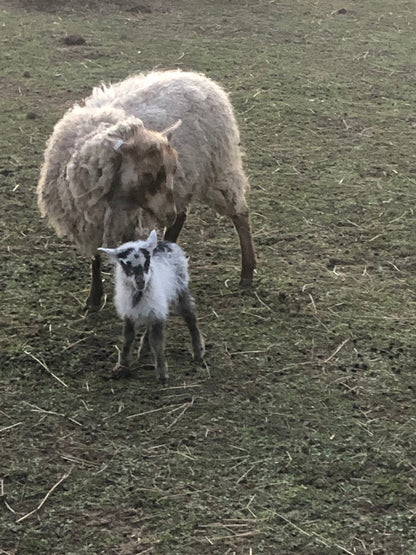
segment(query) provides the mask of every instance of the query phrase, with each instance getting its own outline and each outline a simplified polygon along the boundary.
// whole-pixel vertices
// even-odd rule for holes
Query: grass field
[[[0,554],[191,554],[414,555],[416,551],[415,355],[416,263],[415,202],[416,52],[415,45],[416,11],[412,1],[213,0],[23,1],[0,1],[0,199],[1,282]],[[62,113],[99,83],[119,80],[134,72],[176,67],[205,73],[228,89],[238,118],[251,190],[249,197],[258,264],[253,290],[239,289],[239,247],[232,224],[201,205],[194,207],[179,241],[189,254],[192,285],[207,346],[206,363],[193,367],[184,328],[178,319],[170,319],[167,350],[171,378],[166,388],[156,383],[151,365],[138,366],[132,378],[114,382],[104,380],[115,361],[122,328],[111,301],[112,275],[106,274],[107,303],[100,313],[82,319],[81,309],[89,286],[88,264],[69,243],[58,239],[39,217],[35,192],[46,140]],[[83,44],[66,44],[65,37],[78,34],[86,40]]]

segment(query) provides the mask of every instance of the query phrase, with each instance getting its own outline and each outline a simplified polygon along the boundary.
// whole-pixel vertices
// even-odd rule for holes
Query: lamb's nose
[[[142,276],[136,276],[135,280],[138,290],[142,290],[143,289],[145,284],[144,280]]]

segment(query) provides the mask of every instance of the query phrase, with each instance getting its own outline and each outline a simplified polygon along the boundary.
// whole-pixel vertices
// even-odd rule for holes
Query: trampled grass
[[[1,498],[0,550],[18,554],[129,554],[224,553],[410,555],[416,552],[415,501],[415,241],[414,225],[416,56],[414,46],[415,12],[411,2],[375,0],[363,3],[239,1],[111,2],[40,2],[17,0],[1,3],[0,187],[1,295]],[[204,207],[194,207],[180,241],[189,254],[192,284],[207,345],[206,364],[193,367],[183,326],[177,318],[170,321],[167,350],[171,379],[164,389],[156,383],[150,365],[139,366],[133,378],[114,383],[103,379],[116,358],[121,329],[111,302],[111,274],[105,275],[109,300],[101,313],[83,320],[80,310],[88,288],[88,267],[70,244],[60,240],[39,220],[35,192],[45,141],[63,112],[100,82],[115,81],[137,71],[175,67],[200,71],[221,82],[230,92],[240,125],[246,168],[252,186],[249,201],[259,263],[253,290],[238,289],[239,249],[232,225]],[[85,45],[66,45],[62,39],[76,33],[85,38]]]

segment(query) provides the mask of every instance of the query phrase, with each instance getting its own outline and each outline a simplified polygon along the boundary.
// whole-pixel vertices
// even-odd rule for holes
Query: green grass
[[[0,551],[22,555],[176,553],[413,555],[416,551],[415,502],[415,271],[414,194],[416,159],[414,148],[416,83],[414,43],[415,13],[411,2],[375,0],[363,3],[202,1],[148,2],[149,14],[136,2],[57,2],[13,1],[1,3],[0,188],[1,294],[1,490]],[[184,329],[177,318],[170,319],[167,346],[170,380],[166,389],[157,385],[150,364],[136,366],[133,378],[113,383],[103,379],[115,361],[122,331],[110,299],[102,312],[85,320],[79,315],[88,287],[88,267],[70,244],[57,238],[38,216],[35,191],[45,142],[62,113],[102,81],[115,81],[137,71],[176,67],[200,71],[221,82],[230,92],[241,129],[246,168],[252,187],[249,199],[259,264],[252,291],[238,289],[239,246],[231,224],[203,207],[194,207],[180,240],[190,257],[192,284],[207,345],[206,365],[193,366]],[[76,32],[86,39],[86,45],[66,46],[61,39]],[[40,505],[52,487],[65,477],[33,516],[17,521]],[[106,289],[111,293],[111,274],[106,274]]]

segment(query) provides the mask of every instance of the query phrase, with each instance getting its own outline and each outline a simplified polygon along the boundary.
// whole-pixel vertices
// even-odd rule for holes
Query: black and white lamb
[[[171,307],[184,318],[191,335],[194,360],[201,360],[204,354],[204,343],[197,324],[194,301],[188,287],[189,282],[188,265],[184,251],[175,243],[164,241],[157,241],[157,231],[153,230],[147,240],[130,242],[113,249],[103,247],[98,250],[107,254],[116,265],[115,272],[115,295],[114,300],[117,312],[124,322],[124,342],[118,361],[111,374],[116,378],[129,374],[137,325],[145,325],[147,329],[145,336],[153,354],[156,373],[163,384],[168,378],[164,349],[164,327]]]
[[[99,309],[103,295],[100,258],[96,249],[101,246],[111,247],[136,238],[141,209],[161,226],[167,226],[164,239],[175,242],[184,224],[189,204],[195,199],[207,203],[219,213],[230,217],[238,233],[242,256],[241,285],[250,285],[256,263],[249,219],[249,211],[245,197],[249,184],[242,167],[239,132],[231,103],[225,91],[213,81],[198,73],[177,71],[165,71],[133,76],[114,85],[96,87],[81,107],[77,105],[70,109],[56,125],[48,142],[37,191],[39,208],[60,235],[71,239],[83,254],[92,258],[92,284],[86,307],[92,310]]]

